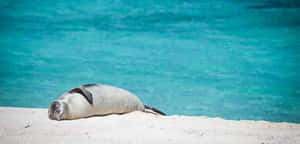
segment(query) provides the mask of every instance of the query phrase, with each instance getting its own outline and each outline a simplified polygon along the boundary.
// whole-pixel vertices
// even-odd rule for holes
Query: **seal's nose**
[[[54,115],[49,112],[48,117],[49,119],[54,120],[55,120],[55,119]]]
[[[52,115],[50,114],[48,114],[48,118],[52,120],[54,120]]]
[[[55,116],[55,110],[60,106],[58,102],[57,101],[53,101],[55,102],[52,102],[48,110],[48,118],[52,120],[56,120],[57,118]]]

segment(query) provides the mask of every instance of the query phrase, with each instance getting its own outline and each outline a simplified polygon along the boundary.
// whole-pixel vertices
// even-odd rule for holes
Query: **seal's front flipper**
[[[76,87],[78,88],[74,88],[69,91],[69,93],[78,93],[85,97],[86,100],[92,105],[93,105],[93,100],[92,93],[91,93],[88,91],[83,87]]]

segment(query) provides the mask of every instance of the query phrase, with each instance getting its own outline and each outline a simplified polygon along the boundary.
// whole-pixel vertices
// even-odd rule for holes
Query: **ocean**
[[[144,1],[130,0],[29,0],[5,0],[0,2],[0,106],[40,108],[48,108],[49,104],[69,89],[83,84],[100,83],[121,87],[135,94],[146,104],[157,108],[165,112],[169,115],[180,115],[218,117],[234,120],[263,120],[277,122],[289,122],[300,123],[300,1],[294,0],[153,0]]]

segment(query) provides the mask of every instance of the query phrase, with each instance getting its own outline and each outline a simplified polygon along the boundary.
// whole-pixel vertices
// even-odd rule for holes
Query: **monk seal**
[[[101,84],[87,84],[72,89],[65,93],[60,97],[49,105],[48,114],[49,119],[54,120],[69,120],[89,117],[92,116],[112,114],[121,114],[136,111],[150,112],[161,115],[166,115],[159,110],[149,106],[145,105],[133,94],[123,89],[107,85]]]

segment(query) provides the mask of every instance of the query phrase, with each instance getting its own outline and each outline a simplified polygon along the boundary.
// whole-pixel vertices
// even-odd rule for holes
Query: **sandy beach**
[[[47,116],[47,109],[12,108],[10,107],[0,107],[0,144],[7,144],[17,143],[28,144],[73,143],[98,143],[117,144],[121,143],[132,144],[147,143],[149,144],[158,143],[170,144],[181,143],[229,144],[300,144],[300,124],[284,123],[274,123],[263,121],[248,121],[244,120],[240,121],[226,120],[219,118],[196,117],[188,116],[157,116],[152,114],[140,112],[136,112],[120,115],[113,115],[94,117],[84,119],[60,121],[49,120]]]

